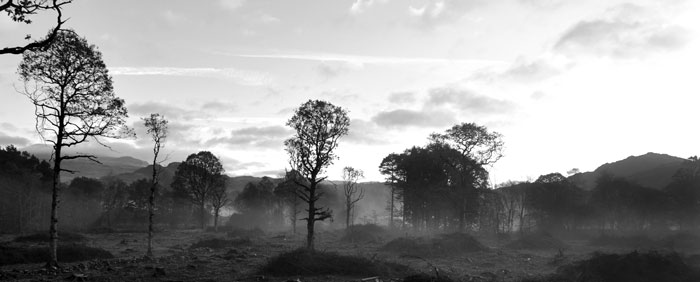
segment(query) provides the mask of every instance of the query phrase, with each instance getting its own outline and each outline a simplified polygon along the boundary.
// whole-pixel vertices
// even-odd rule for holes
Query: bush
[[[406,266],[390,262],[376,261],[361,257],[351,256],[344,256],[336,253],[312,251],[303,248],[284,253],[270,259],[267,264],[260,269],[258,273],[279,276],[308,275],[338,275],[361,276],[402,276],[407,274],[412,271]]]
[[[244,245],[248,245],[252,244],[251,240],[247,238],[243,238],[230,240],[216,238],[201,240],[197,242],[190,246],[190,249],[201,248],[221,249],[223,248],[236,247]]]
[[[560,240],[553,237],[550,233],[539,232],[541,233],[526,234],[521,236],[516,240],[507,244],[506,247],[512,249],[527,249],[532,250],[555,249],[561,249],[566,248],[566,244]]]
[[[50,241],[50,236],[49,232],[39,232],[29,235],[19,236],[14,239],[14,242],[22,242],[41,243],[45,243]],[[80,234],[68,232],[58,232],[59,242],[80,242],[86,240],[86,237]]]
[[[700,281],[700,271],[687,265],[677,253],[670,253],[664,254],[656,252],[641,253],[637,252],[626,254],[594,254],[592,258],[574,263],[566,266],[560,267],[555,274],[539,279],[525,280],[535,282],[570,282],[587,281],[610,282],[685,282]]]
[[[386,230],[382,227],[375,224],[364,224],[362,225],[355,225],[348,227],[345,231],[345,233],[341,239],[341,241],[346,242],[356,242],[369,243],[380,242],[382,241],[382,237],[386,234]]]
[[[0,246],[0,265],[47,262],[49,259],[49,251],[48,247],[23,247],[25,248],[16,247]],[[115,257],[111,253],[103,249],[99,248],[88,247],[83,245],[70,245],[66,246],[58,246],[57,252],[58,262],[72,262],[96,259],[106,259]]]
[[[450,234],[443,234],[429,241],[419,238],[398,238],[387,243],[380,250],[393,252],[411,256],[426,256],[449,255],[472,252],[485,251],[489,249],[467,233],[452,233]]]

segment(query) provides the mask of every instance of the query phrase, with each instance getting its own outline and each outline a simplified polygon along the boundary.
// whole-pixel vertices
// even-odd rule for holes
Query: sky
[[[116,156],[126,155],[149,161],[152,145],[139,118],[155,112],[163,114],[170,122],[170,134],[165,144],[166,162],[185,160],[186,155],[207,149],[220,157],[228,175],[278,176],[289,165],[283,142],[294,133],[285,124],[297,106],[310,99],[326,100],[347,110],[351,119],[350,133],[341,139],[335,163],[326,170],[331,179],[340,179],[343,167],[350,166],[363,170],[367,181],[382,181],[378,166],[387,154],[426,144],[429,133],[442,132],[456,123],[473,122],[503,135],[504,156],[489,169],[492,184],[532,179],[551,172],[565,173],[574,167],[587,172],[604,163],[651,152],[687,157],[700,153],[698,122],[700,48],[700,1],[686,0],[591,1],[543,0],[224,0],[196,1],[76,0],[64,8],[68,26],[99,48],[112,76],[116,95],[126,101],[130,125],[137,131],[137,140],[104,140],[113,150],[100,149],[94,141],[78,149]],[[20,148],[42,142],[34,128],[33,107],[17,90],[24,87],[16,72],[21,56],[3,54],[0,58],[0,144],[14,144]],[[21,44],[28,33],[37,38],[46,33],[55,19],[49,14],[34,17],[31,25],[15,23],[0,15],[0,47]]]

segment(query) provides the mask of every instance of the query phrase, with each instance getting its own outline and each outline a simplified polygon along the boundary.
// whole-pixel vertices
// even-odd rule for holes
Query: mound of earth
[[[252,244],[251,240],[247,238],[234,239],[230,240],[217,238],[207,239],[201,240],[191,245],[190,249],[202,248],[219,249],[227,248],[231,247],[235,247]]]
[[[700,270],[690,266],[676,253],[670,253],[664,254],[656,252],[649,252],[645,253],[633,252],[626,254],[594,254],[592,258],[560,267],[555,274],[539,279],[523,280],[531,282],[571,282],[586,281],[609,282],[687,282],[700,281]]]
[[[47,262],[49,259],[49,251],[48,247],[18,247],[0,246],[0,265],[34,263]],[[90,247],[82,245],[70,245],[68,246],[58,246],[57,251],[57,257],[60,262],[70,262],[83,261],[97,259],[107,259],[115,257],[111,253],[103,249],[99,248]]]
[[[558,239],[547,233],[535,233],[531,234],[526,234],[521,236],[517,239],[507,244],[505,247],[511,249],[543,250],[548,249],[562,249],[567,247],[565,243]]]
[[[302,248],[290,252],[286,252],[270,259],[259,271],[260,274],[279,276],[314,275],[327,275],[370,276],[393,277],[402,276],[412,273],[411,269],[406,266],[390,262],[374,260],[362,257],[341,255],[333,252],[328,252],[312,251]]]
[[[656,242],[650,238],[646,236],[641,235],[629,236],[621,236],[605,235],[605,234],[600,236],[589,241],[589,245],[593,246],[612,247],[637,248],[648,248],[656,246]]]
[[[50,236],[49,232],[39,232],[28,235],[18,236],[12,241],[17,242],[24,243],[28,242],[33,243],[44,243],[50,241]],[[59,232],[58,234],[59,238],[58,238],[60,242],[78,242],[86,240],[86,237],[80,234],[68,232]]]

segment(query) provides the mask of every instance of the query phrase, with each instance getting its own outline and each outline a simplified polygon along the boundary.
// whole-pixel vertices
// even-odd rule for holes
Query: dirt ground
[[[263,236],[251,238],[252,243],[248,245],[218,249],[204,248],[190,249],[191,244],[205,239],[220,238],[231,239],[224,233],[207,233],[200,231],[168,231],[155,234],[155,260],[143,259],[146,247],[146,235],[137,233],[84,234],[88,239],[86,245],[106,249],[114,255],[115,259],[97,260],[62,264],[62,270],[48,271],[40,264],[9,265],[0,267],[0,280],[17,281],[232,281],[361,281],[364,277],[319,276],[311,277],[270,277],[256,272],[270,258],[282,252],[290,251],[304,245],[305,236],[286,233],[269,233]],[[317,250],[335,252],[404,264],[419,272],[431,274],[436,270],[442,275],[446,275],[457,281],[519,281],[524,278],[544,275],[554,272],[560,265],[587,258],[593,251],[604,251],[599,247],[588,246],[587,241],[566,240],[567,247],[562,250],[516,250],[504,247],[509,242],[499,242],[495,238],[477,237],[490,250],[440,257],[421,258],[386,252],[378,250],[387,242],[382,241],[363,244],[342,242],[342,231],[325,231],[317,234]],[[1,236],[0,242],[11,245],[19,243],[10,242],[14,236]],[[401,277],[380,277],[378,281],[401,281]],[[625,252],[630,250],[605,248],[606,252]]]

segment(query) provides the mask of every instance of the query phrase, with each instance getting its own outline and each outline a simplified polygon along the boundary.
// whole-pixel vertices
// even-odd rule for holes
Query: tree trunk
[[[200,226],[202,230],[205,230],[205,213],[204,215],[205,207],[205,203],[203,200],[200,204]]]
[[[152,245],[153,237],[153,223],[155,199],[157,184],[157,170],[156,166],[157,152],[154,156],[152,167],[152,180],[149,198],[148,208],[149,210],[149,215],[148,219],[149,221],[148,232],[148,236],[147,251],[146,256],[150,258],[153,257]]]
[[[219,208],[217,208],[215,209],[214,222],[214,231],[217,232],[218,232],[218,224],[219,212]]]
[[[311,178],[311,186],[309,190],[310,199],[311,199],[308,203],[308,207],[307,230],[307,249],[313,251],[314,249],[314,226],[316,217],[315,199],[314,201],[316,185],[314,182],[316,177]]]
[[[390,209],[390,220],[389,225],[390,229],[393,229],[394,221],[394,200],[395,194],[394,196],[395,190],[395,189],[393,185],[392,183],[391,190]]]
[[[350,224],[351,213],[352,209],[352,203],[348,200],[347,199],[346,206],[346,229],[349,228]]]
[[[57,137],[57,141],[54,147],[54,156],[53,179],[51,211],[50,225],[49,260],[47,263],[47,267],[58,267],[57,252],[58,237],[57,228],[58,221],[57,212],[59,202],[60,175],[61,155],[61,142],[63,137],[61,133],[62,130],[59,127],[59,133]]]

